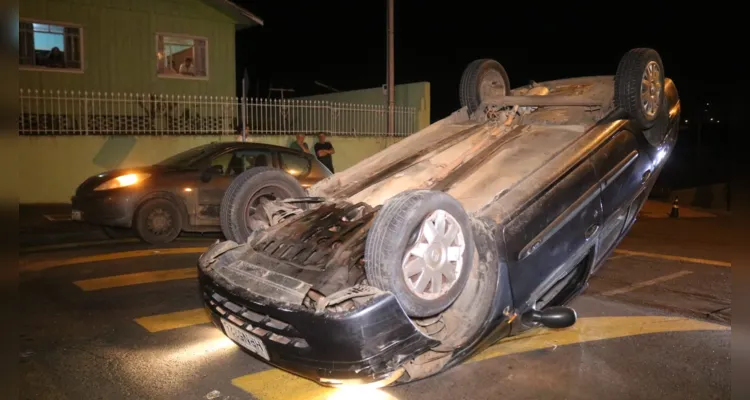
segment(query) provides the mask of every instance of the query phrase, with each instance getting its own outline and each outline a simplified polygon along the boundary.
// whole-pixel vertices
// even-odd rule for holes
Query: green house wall
[[[83,29],[84,72],[36,71],[19,69],[19,85],[20,89],[114,92],[230,96],[235,95],[235,20],[198,0],[22,0],[19,13],[21,19],[39,20],[80,25]],[[156,32],[206,37],[208,41],[208,60],[209,76],[207,80],[179,79],[158,77],[156,71]]]

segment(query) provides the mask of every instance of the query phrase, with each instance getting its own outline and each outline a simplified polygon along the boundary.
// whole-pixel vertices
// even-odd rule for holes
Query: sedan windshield
[[[201,159],[206,155],[212,152],[212,151],[216,144],[208,144],[199,146],[177,154],[166,159],[156,164],[156,165],[176,167],[190,167],[197,161]]]

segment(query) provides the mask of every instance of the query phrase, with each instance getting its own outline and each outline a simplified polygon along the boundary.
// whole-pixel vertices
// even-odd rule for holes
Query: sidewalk
[[[639,217],[648,218],[668,218],[672,208],[672,203],[653,200],[647,200],[644,205],[639,214]],[[679,208],[679,218],[711,218],[713,217],[729,215],[728,212],[719,210],[703,210],[698,208],[681,206]]]

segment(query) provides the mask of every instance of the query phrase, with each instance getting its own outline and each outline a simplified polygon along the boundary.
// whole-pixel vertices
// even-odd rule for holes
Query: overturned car
[[[376,383],[386,385],[421,379],[447,369],[503,338],[537,326],[564,328],[575,323],[576,313],[566,305],[586,288],[588,281],[631,227],[675,143],[681,106],[674,83],[665,77],[660,55],[651,49],[634,49],[623,56],[614,76],[583,77],[531,84],[511,90],[505,69],[494,60],[478,60],[468,65],[460,81],[461,110],[363,161],[312,186],[303,198],[262,197],[263,187],[277,185],[297,189],[295,180],[282,171],[248,170],[232,184],[222,204],[222,222],[228,240],[214,244],[199,259],[199,279],[205,303],[216,326],[246,350],[269,363],[325,385]]]

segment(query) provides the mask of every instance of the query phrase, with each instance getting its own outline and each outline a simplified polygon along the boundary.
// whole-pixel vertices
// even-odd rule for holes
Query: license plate
[[[225,330],[226,335],[232,340],[243,347],[252,352],[269,361],[269,356],[266,348],[261,339],[247,332],[228,321],[221,319],[221,322]]]
[[[73,210],[71,214],[71,219],[74,220],[78,221],[82,220],[82,212],[77,210]]]

